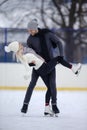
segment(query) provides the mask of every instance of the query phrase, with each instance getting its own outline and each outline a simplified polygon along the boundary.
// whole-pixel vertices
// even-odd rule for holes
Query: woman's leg
[[[72,68],[72,65],[65,60],[62,58],[64,57],[58,56],[58,62],[62,64],[64,66],[70,69]]]
[[[45,105],[49,104],[47,105],[49,105],[51,97],[51,92],[49,82],[49,76],[47,75],[45,76],[41,76],[41,77],[45,84],[47,88],[47,90],[45,96]]]
[[[65,60],[64,61],[63,57],[59,56],[58,58],[58,62],[62,64],[64,66],[72,70],[73,73],[77,75],[79,74],[82,66],[81,63],[76,64],[78,65],[73,65],[69,63]]]

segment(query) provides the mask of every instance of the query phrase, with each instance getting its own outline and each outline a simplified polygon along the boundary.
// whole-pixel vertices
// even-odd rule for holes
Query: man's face
[[[37,33],[37,30],[28,30],[29,34],[33,36]]]

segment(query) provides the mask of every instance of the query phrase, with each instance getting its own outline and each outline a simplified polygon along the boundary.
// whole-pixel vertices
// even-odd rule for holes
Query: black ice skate
[[[52,109],[54,113],[55,116],[58,117],[58,115],[60,112],[58,108],[57,109],[57,105],[52,104]]]
[[[23,104],[23,106],[21,110],[22,113],[27,113],[28,108],[28,104]]]

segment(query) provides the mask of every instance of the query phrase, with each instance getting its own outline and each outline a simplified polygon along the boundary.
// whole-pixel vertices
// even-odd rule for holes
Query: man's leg
[[[42,79],[47,87],[47,90],[45,96],[45,106],[44,115],[48,115],[53,116],[53,112],[50,106],[51,92],[49,84],[49,76],[47,75],[45,76],[41,76]]]
[[[60,112],[57,106],[57,96],[56,83],[56,74],[55,70],[56,72],[55,68],[49,75],[49,82],[51,91],[52,99],[52,109],[55,114],[58,114]]]
[[[21,112],[26,113],[28,109],[28,105],[30,101],[32,94],[33,90],[35,86],[39,76],[35,70],[33,69],[32,73],[32,77],[28,88],[27,89],[24,100],[23,106],[21,110]]]
[[[45,76],[41,76],[41,77],[45,84],[47,88],[47,89],[45,97],[45,105],[50,103],[51,93],[49,85],[49,76],[47,75]]]
[[[49,105],[49,100],[52,99],[52,109],[55,115],[57,115],[59,112],[59,110],[57,106],[57,97],[56,84],[56,78],[55,69],[49,74],[45,76],[44,75],[45,78],[44,77],[43,80],[45,83],[46,85],[47,83],[47,87],[48,89],[46,95],[46,102],[48,103],[45,103]],[[45,81],[44,79],[45,79],[46,78],[46,79]],[[46,76],[47,76],[49,77],[46,77]],[[45,108],[46,108],[46,107],[45,106]]]

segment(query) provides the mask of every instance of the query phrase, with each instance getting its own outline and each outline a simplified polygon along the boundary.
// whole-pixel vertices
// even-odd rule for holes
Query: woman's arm
[[[23,56],[21,52],[22,51],[18,51],[16,54],[17,59],[23,64],[27,72],[28,70],[29,72],[29,66],[26,60]]]

